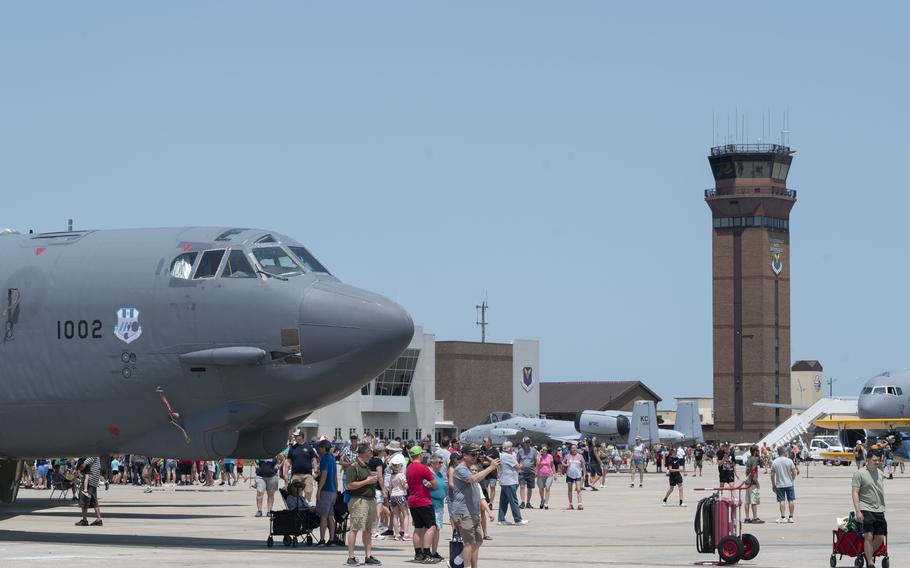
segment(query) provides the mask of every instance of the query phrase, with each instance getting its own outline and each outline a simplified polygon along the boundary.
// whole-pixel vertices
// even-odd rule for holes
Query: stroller
[[[345,501],[343,492],[338,492],[334,508],[334,516],[336,524],[336,543],[343,547],[346,543],[344,535],[348,532],[348,525],[349,515],[348,506]]]
[[[298,542],[302,541],[308,546],[312,546],[314,542],[312,531],[319,527],[320,520],[314,509],[310,507],[304,498],[291,494],[285,489],[279,489],[287,509],[273,512],[270,521],[270,532],[266,543],[269,548],[274,547],[274,536],[283,536],[283,544],[287,547],[297,547]]]

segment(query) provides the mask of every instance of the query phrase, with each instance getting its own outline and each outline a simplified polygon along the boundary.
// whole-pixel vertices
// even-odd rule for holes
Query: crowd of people
[[[642,487],[648,470],[665,474],[668,486],[661,503],[666,507],[675,492],[679,507],[685,507],[684,477],[702,477],[705,464],[717,467],[720,486],[745,488],[744,523],[764,523],[757,513],[761,502],[761,471],[770,476],[769,483],[779,505],[778,523],[794,523],[796,499],[795,488],[800,462],[807,458],[804,447],[798,440],[773,449],[753,444],[742,457],[731,444],[650,445],[637,438],[625,448],[599,442],[592,438],[553,447],[523,438],[517,447],[507,441],[497,448],[489,437],[479,446],[463,446],[459,440],[384,441],[366,431],[362,439],[355,434],[344,444],[324,438],[308,441],[298,429],[280,454],[268,459],[181,460],[130,455],[115,456],[106,464],[97,457],[80,460],[63,458],[39,459],[27,464],[20,483],[26,488],[71,490],[83,511],[78,526],[103,525],[96,492],[101,485],[132,484],[150,492],[156,487],[235,485],[248,482],[256,491],[256,517],[271,516],[277,508],[313,509],[320,520],[318,546],[348,547],[348,565],[361,565],[354,553],[359,535],[366,565],[382,564],[372,553],[373,540],[390,539],[412,542],[415,563],[436,563],[444,560],[438,549],[443,526],[448,523],[464,545],[465,566],[476,567],[482,543],[492,540],[490,526],[495,520],[501,525],[525,526],[529,521],[524,513],[530,509],[550,510],[552,484],[566,482],[566,510],[584,511],[583,492],[603,490],[609,472],[629,471],[631,488]],[[853,480],[856,500],[862,498],[873,534],[884,534],[884,504],[877,501],[879,479],[893,474],[898,466],[885,439],[866,448],[860,441],[853,452],[859,473]],[[338,498],[345,499],[350,517],[346,542],[338,532],[334,512]],[[288,492],[284,504],[276,504],[276,494],[283,483]],[[95,509],[95,522],[88,523],[88,510]]]

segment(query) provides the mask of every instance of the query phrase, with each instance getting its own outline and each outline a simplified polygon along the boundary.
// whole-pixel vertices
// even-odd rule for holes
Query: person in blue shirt
[[[336,544],[336,527],[334,515],[334,507],[337,497],[337,468],[336,461],[332,453],[331,443],[327,440],[321,440],[316,448],[320,456],[319,467],[320,476],[316,501],[316,512],[320,518],[320,540],[317,546],[331,546]],[[329,541],[325,540],[326,529],[329,533]]]
[[[429,461],[429,465],[434,476],[437,482],[437,487],[430,490],[430,495],[438,529],[431,544],[431,550],[433,558],[439,557],[438,551],[439,535],[443,526],[445,500],[448,493],[447,472],[443,462],[443,458],[438,455],[433,455]]]

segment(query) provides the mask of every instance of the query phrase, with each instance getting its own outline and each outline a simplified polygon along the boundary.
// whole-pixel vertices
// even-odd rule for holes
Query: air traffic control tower
[[[790,403],[790,315],[789,214],[796,201],[796,191],[785,186],[794,151],[788,147],[775,144],[732,144],[712,148],[709,159],[716,186],[705,191],[705,199],[712,212],[713,288],[713,372],[715,429],[719,441],[751,442],[768,433],[791,413],[779,409],[753,406],[753,402]]]

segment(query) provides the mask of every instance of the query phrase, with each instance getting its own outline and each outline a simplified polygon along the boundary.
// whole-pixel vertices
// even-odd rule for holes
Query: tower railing
[[[778,144],[728,144],[711,148],[711,155],[715,156],[731,154],[744,153],[781,154],[792,155],[794,152],[790,147]]]
[[[726,193],[720,194],[721,196],[734,195],[760,195],[764,196],[771,195],[776,195],[786,197],[793,199],[797,199],[797,190],[791,189],[760,187],[734,187],[731,193]],[[716,188],[710,188],[703,191],[706,199],[719,196]]]

